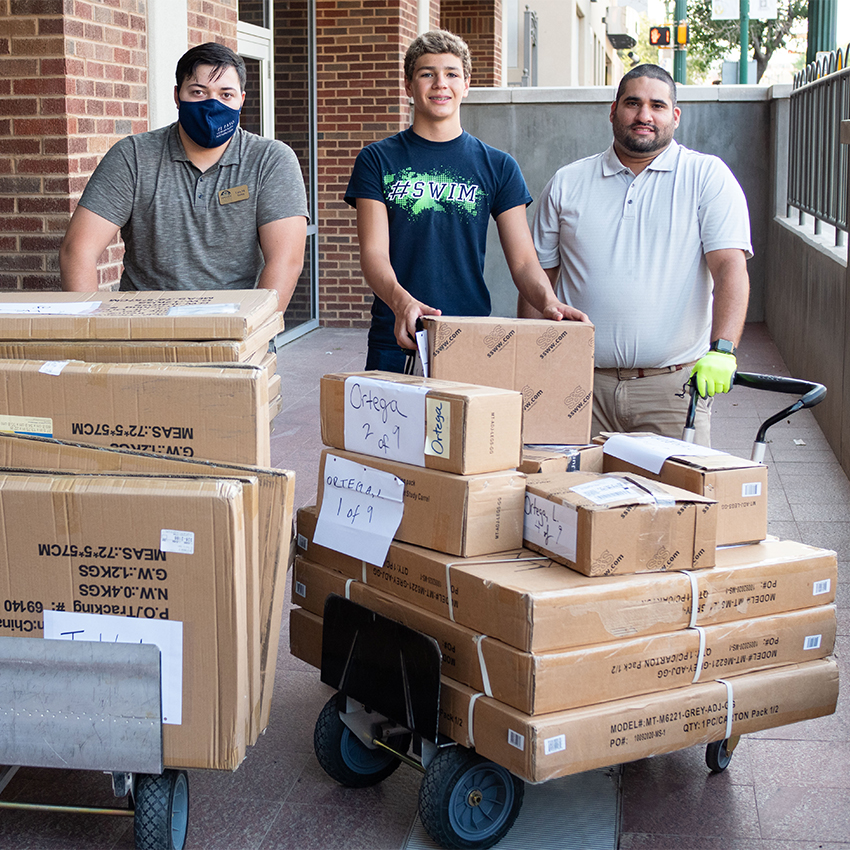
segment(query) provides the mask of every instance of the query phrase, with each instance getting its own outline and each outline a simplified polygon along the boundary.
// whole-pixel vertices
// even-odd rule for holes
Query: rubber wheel
[[[502,839],[512,826],[521,808],[525,787],[523,782],[504,768],[459,745],[441,749],[428,767],[419,792],[419,815],[424,828],[435,842],[444,848],[490,848]]]
[[[186,771],[168,769],[160,775],[144,774],[137,776],[134,795],[135,810],[134,821],[134,836],[136,850],[183,850],[188,830],[189,798],[188,776]]]
[[[337,692],[324,706],[316,722],[314,733],[314,747],[317,758],[321,766],[329,776],[344,786],[356,788],[368,787],[380,783],[395,771],[400,764],[400,760],[383,749],[369,749],[340,719],[340,712],[345,706],[345,696]],[[387,746],[403,754],[407,752],[412,736],[406,734],[393,737],[386,742]]]
[[[712,773],[719,773],[724,771],[728,766],[731,761],[734,749],[734,745],[730,746],[731,739],[724,739],[724,740],[712,742],[707,745],[705,759],[708,767]]]

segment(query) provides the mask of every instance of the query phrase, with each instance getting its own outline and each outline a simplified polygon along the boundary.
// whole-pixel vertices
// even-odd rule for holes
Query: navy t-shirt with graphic
[[[344,198],[353,207],[359,197],[386,203],[389,223],[390,261],[400,284],[416,298],[447,315],[488,316],[492,305],[483,276],[488,220],[515,206],[530,204],[532,200],[517,162],[508,154],[487,145],[466,132],[449,142],[431,142],[408,130],[365,147],[358,155]],[[375,295],[368,345],[380,348],[395,348],[394,315],[388,306]]]

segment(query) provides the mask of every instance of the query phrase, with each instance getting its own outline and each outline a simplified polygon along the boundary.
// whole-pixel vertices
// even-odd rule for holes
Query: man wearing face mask
[[[245,64],[239,56],[221,44],[209,43],[191,49],[178,61],[174,94],[179,120],[170,126],[121,139],[108,151],[90,179],[69,224],[60,251],[62,288],[73,292],[98,290],[97,262],[120,228],[125,248],[120,290],[187,290],[268,288],[278,291],[280,310],[285,310],[302,269],[308,215],[303,177],[293,150],[281,142],[254,135],[239,127],[239,114],[245,99]]]

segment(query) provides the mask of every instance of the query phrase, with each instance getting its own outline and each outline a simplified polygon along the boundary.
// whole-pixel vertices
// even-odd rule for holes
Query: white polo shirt
[[[704,254],[717,249],[737,248],[752,256],[748,210],[744,193],[728,167],[717,157],[692,151],[673,142],[636,177],[618,158],[613,148],[560,168],[544,189],[534,217],[533,238],[543,268],[561,267],[556,290],[559,299],[586,312],[595,326],[596,367],[651,368],[690,362],[704,354],[709,345],[713,283]]]

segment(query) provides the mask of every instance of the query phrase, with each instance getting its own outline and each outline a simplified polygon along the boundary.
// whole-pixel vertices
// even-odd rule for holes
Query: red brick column
[[[409,127],[409,102],[404,92],[402,62],[407,47],[416,35],[416,4],[407,0],[369,0],[356,4],[343,0],[317,0],[317,63],[319,216],[320,220],[320,263],[319,314],[323,325],[342,327],[364,327],[368,325],[372,295],[360,274],[354,210],[344,203],[343,196],[356,155],[363,146]]]
[[[108,4],[91,0],[6,0],[0,3],[0,20],[4,25],[0,42],[0,266],[0,289],[58,289],[58,249],[73,207],[99,158],[120,137],[147,129],[146,23],[143,0],[113,0]],[[117,244],[110,247],[100,273],[102,286],[118,280],[121,250]]]
[[[441,0],[441,26],[463,38],[469,45],[473,60],[472,85],[480,87],[494,87],[502,85],[502,46],[501,42],[502,18],[502,0]]]
[[[236,51],[237,41],[238,0],[188,0],[187,7],[188,27],[189,31],[187,48],[212,41],[222,44]],[[148,0],[148,2],[163,2],[163,0]]]

